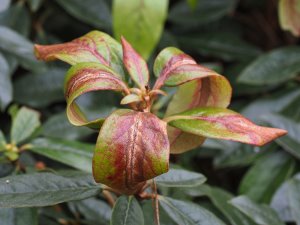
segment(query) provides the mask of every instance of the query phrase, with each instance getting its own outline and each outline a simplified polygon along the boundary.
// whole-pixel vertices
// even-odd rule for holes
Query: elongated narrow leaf
[[[155,178],[155,182],[156,181],[158,185],[170,187],[189,187],[198,186],[202,184],[206,181],[206,178],[201,174],[185,170],[177,169],[171,169],[166,173]]]
[[[66,11],[79,20],[96,27],[101,28],[109,29],[111,26],[111,16],[109,7],[105,0],[84,0],[86,1],[76,0],[69,1],[61,0],[56,0],[57,3],[63,7]]]
[[[7,61],[1,53],[0,54],[0,90],[1,88],[0,97],[0,110],[4,110],[9,103],[11,102],[12,98],[12,85],[10,75],[10,69]]]
[[[214,31],[208,32],[198,32],[200,33],[192,36],[188,35],[184,36],[177,39],[180,45],[184,46],[185,49],[199,54],[205,56],[212,56],[223,59],[227,61],[247,61],[253,59],[258,56],[261,52],[258,47],[247,42],[241,37],[234,32],[230,31],[225,32],[218,29]],[[220,28],[223,24],[219,24]]]
[[[69,206],[73,213],[79,213],[84,216],[86,221],[88,221],[88,224],[97,224],[102,225],[109,224],[111,217],[112,210],[108,203],[103,200],[100,200],[94,197],[78,201],[73,201],[68,203]]]
[[[288,30],[292,32],[294,36],[300,36],[300,1],[298,0],[290,1],[292,0],[280,0],[278,10],[279,8],[279,17],[281,28],[284,30]]]
[[[239,194],[246,195],[257,202],[265,203],[269,203],[273,195],[279,186],[287,179],[291,176],[295,167],[295,163],[294,159],[284,152],[272,152],[272,154],[268,154],[261,158],[257,160],[243,178],[240,184],[239,190]],[[271,175],[268,171],[273,171],[272,172]],[[264,168],[268,168],[267,172]]]
[[[270,205],[277,213],[281,220],[286,221],[293,221],[292,216],[292,210],[290,207],[288,196],[289,186],[288,188],[289,182],[289,180],[287,181],[281,185],[281,187],[277,189],[276,193],[273,196],[272,201]]]
[[[252,220],[248,219],[248,217],[243,214],[227,202],[234,197],[233,196],[232,194],[222,189],[214,187],[210,187],[206,186],[208,188],[207,189],[206,193],[211,200],[214,205],[226,216],[232,225],[254,225],[254,221],[253,223]]]
[[[93,121],[89,121],[81,111],[79,107],[75,102],[75,99],[85,93],[93,91],[106,90],[123,91],[128,93],[129,92],[125,83],[121,80],[119,75],[109,68],[99,63],[80,63],[73,66],[68,72],[66,76],[65,83],[65,96],[67,103],[67,115],[69,120],[73,125],[80,126],[88,126],[93,128],[97,128],[103,123],[103,119],[98,119]]]
[[[186,1],[182,1],[176,2],[171,9],[168,18],[171,22],[179,25],[193,27],[213,22],[223,17],[233,11],[234,8],[237,1],[235,0],[229,0],[225,1],[221,0],[213,0],[215,1],[207,0],[198,0],[198,4],[194,10],[191,10],[189,6]]]
[[[84,199],[99,194],[101,191],[101,186],[95,183],[91,175],[83,172],[69,171],[65,171],[60,173],[51,173],[45,172],[21,175],[5,177],[0,179],[0,207],[28,207],[47,206],[56,204],[67,201]]]
[[[237,141],[240,142],[254,145],[261,146],[271,141],[276,138],[286,134],[287,132],[284,130],[273,128],[262,127],[254,124],[250,121],[239,114],[229,109],[204,107],[206,108],[198,108],[181,113],[170,117],[166,119],[170,125],[180,129],[186,132],[207,137],[214,138]]]
[[[76,127],[71,124],[69,122],[65,112],[61,112],[54,115],[48,118],[49,119],[43,123],[42,128],[42,135],[49,138],[57,138],[71,140],[82,140],[86,138],[88,136],[96,132],[86,127]]]
[[[22,107],[17,113],[15,118],[13,120],[11,132],[11,141],[17,144],[29,138],[40,125],[40,121],[39,119],[40,115],[38,112],[28,108],[24,107]]]
[[[99,31],[91,31],[85,35],[70,42],[65,43],[61,44],[49,45],[35,45],[35,53],[37,58],[41,60],[49,61],[57,59],[61,60],[68,63],[72,65],[83,62],[97,62],[110,67],[114,69],[119,75],[125,75],[122,66],[122,52],[121,45],[108,35]]]
[[[23,36],[28,37],[30,30],[31,22],[30,13],[29,13],[27,8],[24,4],[19,2],[20,3],[12,4],[11,5],[8,9],[1,13],[0,20],[0,24],[10,28]],[[33,55],[32,52],[31,55]]]
[[[148,85],[149,77],[149,73],[147,65],[145,61],[132,47],[126,40],[124,37],[121,38],[123,50],[123,61],[127,70],[134,81],[140,88],[145,88],[146,85]]]
[[[145,181],[157,176],[168,171],[169,155],[169,144],[167,136],[166,123],[157,118],[156,116],[150,113],[138,112],[125,109],[120,109],[111,114],[104,123],[99,134],[93,160],[93,172],[95,180],[111,187],[125,194],[133,194],[143,185]]]
[[[244,69],[237,80],[242,83],[256,85],[274,85],[282,83],[296,77],[300,69],[299,60],[300,62],[300,47],[296,46],[290,46],[277,49],[263,55],[257,59]]]
[[[64,101],[63,88],[63,84],[65,71],[66,70],[58,67],[53,67],[42,73],[34,73],[24,74],[18,79],[14,83],[14,100],[20,103],[32,106],[33,107],[42,107],[47,106],[52,103],[60,101]]]
[[[38,154],[42,155],[70,166],[87,172],[92,172],[92,160],[94,145],[86,144],[74,141],[70,141],[55,139],[38,138],[32,141],[30,151],[34,152]]]
[[[259,205],[254,202],[245,196],[240,196],[231,200],[230,203],[254,221],[259,225],[270,225],[268,224],[277,225],[284,225],[284,224],[279,218],[275,211],[270,208],[269,206],[265,205]]]
[[[300,174],[298,173],[291,179],[287,181],[281,186],[273,197],[272,201],[271,206],[277,213],[282,220],[285,221],[289,221],[289,222],[293,221],[297,224],[299,224],[300,222],[299,212],[300,206],[299,192],[300,188]]]
[[[38,213],[36,208],[0,208],[0,220],[3,225],[38,225]]]
[[[168,106],[165,117],[167,116],[200,106],[210,106],[226,108],[229,105],[231,97],[231,87],[226,78],[207,68],[196,64],[195,60],[178,49],[176,48],[170,47],[163,50],[156,59],[154,65],[154,72],[156,76],[158,76],[157,82],[155,83],[154,88],[159,88],[163,85],[173,86],[180,85],[177,92]],[[205,138],[186,133],[174,128],[167,128],[171,146],[171,153],[181,153],[196,147],[204,142]]]
[[[0,49],[8,52],[17,58],[24,67],[32,71],[37,71],[39,72],[44,70],[45,66],[41,63],[36,60],[33,54],[33,44],[22,36],[16,32],[9,28],[4,26],[0,26]]]
[[[113,209],[111,220],[111,225],[144,225],[144,219],[143,212],[138,202],[135,198],[134,196],[121,196],[117,200]]]
[[[161,34],[163,30],[164,24],[167,14],[168,4],[168,0],[131,0],[127,1],[119,0],[113,0],[113,24],[114,36],[118,39],[123,35],[128,41],[132,43],[134,48],[142,55],[144,59],[148,59],[150,55],[156,46],[160,38]]]
[[[170,217],[173,221],[173,222],[177,224],[196,225],[225,225],[221,220],[217,218],[214,214],[207,210],[191,202],[186,202],[165,197],[161,196],[159,196],[159,202],[162,207]]]
[[[285,150],[299,159],[300,159],[300,143],[299,139],[300,131],[300,125],[298,122],[286,117],[274,113],[272,114],[268,114],[262,117],[262,121],[266,122],[272,126],[279,126],[285,129],[289,132],[287,135],[276,140],[277,143]]]

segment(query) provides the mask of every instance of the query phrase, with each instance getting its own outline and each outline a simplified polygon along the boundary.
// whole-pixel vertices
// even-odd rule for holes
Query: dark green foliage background
[[[279,25],[276,0],[207,0],[189,1],[179,0],[169,2],[169,10],[166,23],[160,41],[148,61],[151,68],[154,58],[161,49],[168,46],[176,46],[194,57],[199,63],[210,67],[227,77],[233,86],[233,100],[230,107],[259,124],[277,127],[288,130],[289,134],[261,148],[225,141],[207,140],[203,146],[189,152],[171,157],[171,161],[181,168],[203,174],[207,179],[206,184],[201,184],[204,178],[193,174],[183,175],[193,181],[174,181],[180,188],[173,188],[165,184],[163,177],[159,192],[164,196],[161,200],[161,224],[188,224],[267,225],[300,224],[300,178],[299,174],[300,146],[300,53],[299,40],[287,32],[282,31]],[[0,0],[0,127],[5,137],[9,137],[11,122],[16,106],[27,106],[40,112],[42,125],[26,142],[35,146],[31,151],[25,151],[20,158],[21,169],[16,170],[16,164],[0,161],[0,207],[23,207],[21,208],[0,208],[0,225],[8,225],[109,224],[111,213],[113,217],[112,224],[137,224],[153,224],[153,212],[150,201],[137,202],[135,198],[122,196],[118,201],[117,209],[130,209],[129,220],[124,222],[122,214],[118,215],[117,210],[113,211],[100,193],[101,187],[94,184],[91,176],[84,173],[91,171],[90,164],[97,133],[86,128],[73,127],[66,119],[63,91],[64,75],[68,67],[61,62],[41,63],[35,59],[33,53],[33,43],[48,44],[66,42],[95,29],[112,34],[112,3],[108,0],[24,0],[14,1]],[[104,92],[84,96],[78,100],[91,118],[106,116],[119,105],[120,96]],[[49,169],[32,178],[30,174],[35,174],[35,166],[38,161],[44,162]],[[161,101],[160,115],[166,107],[165,102]],[[185,182],[191,184],[193,188],[185,186]],[[18,172],[27,174],[15,177]],[[167,90],[171,96],[175,90]],[[64,170],[54,174],[52,170]],[[75,171],[70,168],[75,168],[85,172]],[[199,186],[193,186],[197,180]],[[12,186],[6,186],[10,181]],[[79,201],[69,200],[86,199]]]

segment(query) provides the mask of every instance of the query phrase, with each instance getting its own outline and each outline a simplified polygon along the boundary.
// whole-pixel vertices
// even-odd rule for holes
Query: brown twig
[[[111,193],[107,190],[103,190],[102,192],[104,196],[112,208],[114,206],[115,202],[115,200]]]
[[[160,225],[159,210],[159,204],[158,200],[157,187],[155,182],[153,178],[153,182],[152,189],[154,194],[153,203],[154,209],[155,221],[156,225]]]

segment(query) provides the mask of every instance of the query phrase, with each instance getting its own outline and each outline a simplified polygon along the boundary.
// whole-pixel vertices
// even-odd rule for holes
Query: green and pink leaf
[[[207,107],[203,108],[198,108],[181,113],[170,117],[165,119],[165,121],[168,121],[169,125],[193,134],[211,138],[215,138],[235,141],[254,145],[261,146],[287,133],[287,131],[281,129],[264,127],[256,125],[238,113],[228,109],[218,108]]]
[[[145,88],[146,85],[148,85],[149,77],[149,73],[147,65],[145,61],[133,48],[126,40],[123,36],[121,39],[123,50],[123,62],[128,72],[135,83],[141,88]]]
[[[163,50],[159,55],[155,61],[154,68],[155,73],[158,77],[157,81],[154,87],[159,89],[162,85],[171,86],[175,86],[179,85],[179,87],[168,106],[165,117],[167,116],[185,111],[197,107],[202,107],[206,106],[226,108],[230,103],[232,90],[230,84],[226,78],[210,69],[196,64],[195,60],[178,49],[171,47]],[[168,129],[168,133],[171,146],[171,153],[181,153],[187,151],[200,145],[204,142],[205,138],[186,133],[175,128],[169,127]]]
[[[88,126],[94,128],[99,128],[99,126],[103,121],[103,119],[92,121],[88,121],[75,101],[78,97],[88,92],[103,90],[110,90],[122,92],[129,93],[129,91],[125,83],[121,79],[119,75],[106,66],[98,63],[79,63],[72,67],[67,73],[65,81],[65,96],[67,103],[67,114],[68,118],[73,125],[80,126]]]
[[[102,32],[98,31],[91,31],[85,35],[72,41],[65,43],[61,44],[47,45],[35,45],[35,54],[38,59],[46,61],[50,61],[58,59],[73,65],[84,62],[97,62],[112,68],[123,77],[124,75],[124,71],[122,61],[122,50],[121,46],[118,42],[108,35]]]
[[[169,143],[166,128],[166,123],[150,113],[141,112],[125,109],[120,109],[111,114],[105,121],[100,131],[97,142],[93,160],[93,172],[95,180],[108,186],[124,194],[133,194],[139,191],[146,181],[168,171],[169,163]]]

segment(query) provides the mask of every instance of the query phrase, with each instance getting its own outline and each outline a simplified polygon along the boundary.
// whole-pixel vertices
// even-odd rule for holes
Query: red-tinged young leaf
[[[82,112],[79,107],[75,102],[75,99],[79,97],[79,96],[88,92],[102,90],[111,90],[129,93],[129,91],[126,85],[120,78],[121,77],[109,68],[99,63],[79,63],[72,67],[67,73],[65,81],[65,96],[67,103],[67,115],[69,120],[73,125],[80,126],[87,126],[93,128],[98,128],[103,123],[103,119],[93,120],[95,121],[88,121],[84,114]]]
[[[153,68],[155,76],[158,77],[153,89],[158,89],[163,86],[171,71],[178,67],[182,65],[191,64],[196,64],[195,60],[178,49],[174,47],[168,47],[161,51],[155,60],[154,64],[154,68]]]
[[[149,78],[149,73],[147,65],[145,61],[132,47],[125,39],[126,38],[121,37],[121,39],[123,50],[123,61],[125,66],[131,77],[134,81],[139,87],[144,89],[147,84],[148,84]]]
[[[232,90],[230,84],[226,78],[211,70],[202,66],[196,64],[196,62],[189,56],[177,49],[172,47],[173,48],[167,48],[162,51],[157,58],[154,65],[154,72],[159,77],[154,87],[159,87],[163,85],[172,86],[180,85],[172,100],[169,104],[165,116],[169,116],[175,114],[197,107],[209,106],[210,107],[219,107],[226,108],[230,102]],[[205,138],[186,133],[172,127],[168,127],[168,134],[171,146],[171,153],[178,154],[194,148],[200,145],[204,142]]]
[[[91,31],[85,35],[72,41],[65,43],[61,44],[49,45],[35,45],[35,53],[37,58],[41,60],[48,61],[59,59],[72,65],[79,63],[86,62],[97,62],[112,68],[121,75],[124,76],[124,72],[122,64],[122,50],[121,46],[118,42],[108,35],[99,31]]]
[[[182,130],[196,135],[200,135],[205,137],[222,139],[236,141],[240,142],[254,145],[261,146],[287,133],[287,131],[281,129],[264,127],[256,125],[238,113],[228,109],[218,108],[207,107],[203,108],[198,108],[181,113],[170,117],[165,119],[165,121],[168,121],[169,125],[173,126]]]
[[[279,14],[280,24],[282,28],[282,29],[291,31],[292,32],[294,36],[300,36],[300,0],[280,0],[279,3]]]
[[[120,109],[111,114],[105,121],[101,129],[99,134],[93,159],[93,172],[95,180],[125,194],[135,194],[144,184],[144,182],[168,171],[169,163],[169,143],[166,128],[166,123],[150,113],[144,112],[139,112],[127,109]]]

